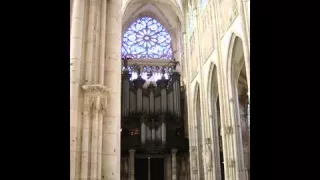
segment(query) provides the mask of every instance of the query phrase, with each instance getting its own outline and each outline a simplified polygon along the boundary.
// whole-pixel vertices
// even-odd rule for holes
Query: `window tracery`
[[[122,57],[140,59],[173,59],[172,41],[170,35],[167,31],[156,19],[149,17],[143,17],[136,20],[126,31],[123,36],[122,46],[121,51]]]

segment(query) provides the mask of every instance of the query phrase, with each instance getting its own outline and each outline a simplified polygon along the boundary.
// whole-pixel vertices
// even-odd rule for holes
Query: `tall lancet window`
[[[136,20],[126,31],[123,36],[122,47],[121,52],[123,58],[142,59],[173,59],[172,41],[170,35],[166,29],[155,19],[150,17],[143,17]]]

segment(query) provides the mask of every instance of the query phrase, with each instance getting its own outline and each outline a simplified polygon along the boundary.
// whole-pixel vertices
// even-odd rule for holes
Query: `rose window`
[[[163,26],[156,20],[150,17],[142,17],[134,22],[127,30],[124,34],[123,37],[121,52],[123,57],[129,58],[144,59],[152,59],[156,58],[161,59],[173,59],[172,51],[172,47],[171,38],[169,34]]]

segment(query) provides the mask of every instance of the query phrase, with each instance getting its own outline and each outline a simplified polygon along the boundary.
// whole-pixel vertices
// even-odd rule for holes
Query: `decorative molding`
[[[106,115],[107,105],[107,100],[110,90],[111,89],[106,87],[106,86],[101,85],[97,84],[99,85],[83,85],[82,88],[84,89],[85,93],[84,111],[87,113],[90,113],[91,107],[94,107],[104,115]]]
[[[110,88],[108,88],[105,86],[98,84],[96,85],[83,85],[82,87],[85,91],[85,93],[90,94],[97,93],[102,95],[106,95],[107,96],[110,90]]]

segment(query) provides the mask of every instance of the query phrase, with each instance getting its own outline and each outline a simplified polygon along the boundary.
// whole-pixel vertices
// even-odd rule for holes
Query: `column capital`
[[[85,93],[94,96],[92,95],[108,96],[109,93],[111,89],[103,85],[99,84],[94,84],[96,85],[83,85],[82,88],[84,89]]]
[[[172,149],[171,148],[171,153],[174,154],[176,154],[178,150],[179,149],[174,149],[176,148]]]
[[[104,115],[107,107],[107,101],[110,90],[110,88],[108,88],[105,86],[98,84],[96,85],[83,85],[82,87],[85,92],[85,100],[84,104],[85,112],[89,112],[90,114],[90,108],[94,106],[97,110],[101,110]]]

